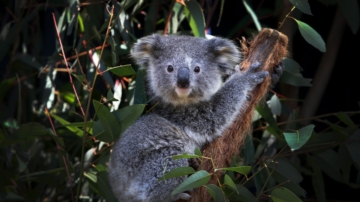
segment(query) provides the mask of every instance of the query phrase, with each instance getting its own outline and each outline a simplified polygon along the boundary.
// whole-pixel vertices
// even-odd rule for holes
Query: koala
[[[261,70],[258,62],[253,63],[248,70],[240,73],[240,68],[237,64],[241,61],[241,54],[237,47],[232,41],[217,37],[209,39],[173,35],[165,36],[155,34],[143,38],[133,46],[131,55],[137,64],[146,71],[147,94],[150,100],[151,110],[140,118],[124,132],[113,148],[109,168],[109,174],[110,182],[113,192],[119,201],[130,202],[144,201],[149,202],[185,200],[190,199],[190,195],[186,193],[171,195],[174,189],[188,177],[177,177],[161,181],[157,180],[167,172],[177,167],[188,166],[190,162],[186,159],[173,160],[171,156],[186,153],[193,153],[195,148],[200,148],[222,135],[226,128],[230,126],[238,115],[246,108],[251,91],[267,77],[269,73]]]

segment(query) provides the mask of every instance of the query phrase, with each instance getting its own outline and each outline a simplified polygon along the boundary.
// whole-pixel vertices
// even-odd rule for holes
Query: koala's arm
[[[211,141],[215,138],[221,135],[227,127],[231,125],[237,116],[241,111],[245,110],[247,106],[248,98],[251,94],[252,90],[266,78],[270,74],[266,71],[259,71],[260,67],[260,63],[257,62],[252,64],[250,68],[244,72],[239,72],[239,66],[237,66],[235,71],[233,75],[229,78],[220,90],[216,93],[211,101],[210,111],[205,114],[197,123],[203,127],[209,127],[202,129],[210,132],[206,134],[214,134],[214,136],[208,136],[206,140]]]

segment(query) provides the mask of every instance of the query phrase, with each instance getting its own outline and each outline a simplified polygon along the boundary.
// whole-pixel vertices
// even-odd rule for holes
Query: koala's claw
[[[281,62],[275,66],[274,69],[274,70],[271,76],[271,83],[270,88],[273,88],[278,81],[279,81],[284,69],[284,67],[282,63]]]

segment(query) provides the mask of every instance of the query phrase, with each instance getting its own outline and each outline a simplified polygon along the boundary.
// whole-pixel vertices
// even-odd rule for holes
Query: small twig
[[[288,18],[291,13],[296,7],[294,5],[291,10],[289,12],[285,17],[281,23],[280,24],[277,30],[281,30],[280,29],[284,23],[287,18]]]
[[[95,82],[98,75],[99,75],[99,71],[96,71],[95,70],[95,75],[93,79],[91,90],[90,89],[89,96],[86,110],[86,114],[84,117],[84,127],[83,142],[81,154],[81,166],[79,183],[77,189],[77,193],[76,202],[77,202],[80,196],[80,193],[83,176],[84,169],[84,165],[85,145],[88,132],[86,129],[87,127],[88,116],[91,103],[91,101],[93,90],[95,86]],[[111,27],[112,20],[114,12],[114,6],[112,6],[112,10],[110,16],[109,22],[106,33],[105,37],[101,50],[99,60],[96,67],[96,70],[98,70],[99,65],[102,57],[103,51],[105,47],[106,40],[109,34]]]
[[[273,161],[271,162],[275,163],[275,168],[272,168],[274,169],[270,172],[268,177],[264,183],[264,184],[260,192],[258,198],[257,196],[257,201],[259,201],[259,199],[264,190],[266,186],[266,185],[270,179],[272,175],[276,169],[277,165],[278,167],[278,162],[273,162]],[[268,165],[264,163],[264,166],[269,173],[269,170],[267,166]]]
[[[7,7],[5,8],[8,13],[14,18],[15,22],[19,22],[17,21],[19,20],[13,12]]]
[[[86,51],[82,51],[84,52],[78,53],[78,56],[77,55],[71,56],[67,58],[66,57],[66,61],[70,61],[71,60],[79,58],[77,57],[85,56],[85,55],[89,53]],[[99,50],[103,47],[101,46],[96,47],[91,49],[90,50],[94,51]],[[55,66],[58,66],[60,64],[65,63],[65,60],[60,60],[62,61],[56,62]],[[111,46],[109,44],[105,44],[105,47]]]
[[[83,116],[85,117],[85,113],[83,109],[82,105],[76,90],[75,86],[73,82],[72,77],[70,70],[69,65],[66,59],[64,50],[62,42],[58,28],[56,20],[55,15],[56,14],[52,13],[54,24],[59,41],[60,46],[62,51],[62,55],[64,59],[65,63],[66,66],[68,71],[70,83],[71,83],[73,90],[79,105]]]
[[[72,201],[74,202],[74,196],[72,188],[73,188],[70,175],[66,160],[65,155],[60,152],[61,153],[65,168],[67,173],[68,181],[70,186],[70,190],[72,198]],[[45,106],[44,108],[45,112],[48,117],[50,124],[54,133],[54,135],[58,137],[58,136],[53,123],[48,110]],[[55,140],[56,144],[58,150],[62,150],[61,146],[59,145],[57,141],[56,142]]]
[[[170,11],[167,19],[163,33],[163,35],[166,35],[168,31],[168,26],[169,26],[173,11],[174,6],[176,2],[176,0],[173,0],[173,1],[170,7]]]

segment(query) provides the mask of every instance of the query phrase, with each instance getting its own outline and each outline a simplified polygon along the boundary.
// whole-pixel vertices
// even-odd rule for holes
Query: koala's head
[[[142,38],[139,42],[134,45],[131,55],[139,65],[147,71],[148,90],[150,90],[150,95],[159,97],[164,101],[176,105],[185,105],[208,100],[221,88],[222,78],[232,72],[235,65],[240,62],[240,53],[236,45],[229,40],[217,37],[210,39],[198,38],[187,36],[175,36],[177,35],[162,36],[156,34]]]

